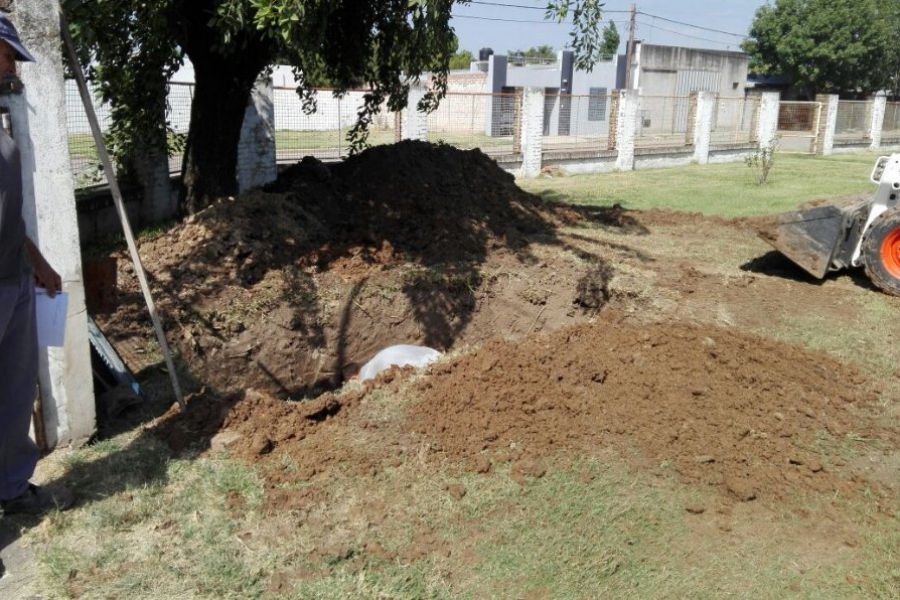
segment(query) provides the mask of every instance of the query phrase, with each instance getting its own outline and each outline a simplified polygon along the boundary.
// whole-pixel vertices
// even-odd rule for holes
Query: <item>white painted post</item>
[[[10,108],[14,131],[22,157],[24,206],[23,210],[29,235],[63,280],[63,288],[69,295],[65,347],[40,349],[39,378],[48,445],[52,447],[69,442],[82,443],[95,432],[95,405],[89,347],[77,216],[67,137],[63,70],[59,29],[59,3],[55,0],[18,0],[12,15],[25,45],[36,58],[36,63],[22,63],[20,73],[25,89],[25,95],[12,99]]]
[[[622,171],[634,170],[635,160],[635,141],[637,133],[637,122],[640,111],[640,96],[638,90],[619,90],[619,111],[616,124],[616,144],[617,152],[616,169]]]
[[[872,100],[871,120],[870,125],[869,137],[871,141],[870,148],[873,150],[877,150],[881,147],[883,127],[885,118],[887,98],[885,92],[878,92]]]
[[[831,155],[833,151],[835,135],[836,131],[839,96],[835,94],[821,94],[816,96],[816,101],[821,103],[822,108],[819,125],[817,133],[815,154],[822,155]]]
[[[709,160],[712,130],[717,102],[717,95],[712,92],[702,91],[696,93],[696,106],[693,137],[694,149],[694,160],[699,164],[707,164]]]
[[[248,190],[262,186],[277,179],[277,172],[274,115],[274,93],[271,78],[260,78],[251,90],[251,95],[245,112],[238,149],[237,175],[239,192],[243,193]]]
[[[522,151],[522,162],[520,173],[522,177],[535,177],[539,175],[542,167],[542,152],[544,109],[544,88],[538,87],[527,87],[524,92],[520,126]]]
[[[780,92],[763,92],[760,96],[760,103],[758,117],[756,137],[761,150],[772,149],[777,143],[777,136],[781,97]]]
[[[428,115],[419,111],[417,107],[419,102],[424,96],[426,92],[424,87],[420,86],[411,86],[408,93],[407,107],[402,111],[401,122],[401,135],[402,139],[427,141],[428,137]]]

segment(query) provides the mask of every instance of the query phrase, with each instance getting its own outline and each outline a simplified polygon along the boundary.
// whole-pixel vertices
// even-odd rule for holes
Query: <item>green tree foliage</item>
[[[607,25],[603,32],[603,39],[601,49],[601,56],[603,60],[612,60],[618,52],[621,39],[620,35],[614,22],[610,21]]]
[[[895,3],[876,0],[775,0],[774,4],[765,5],[757,11],[748,39],[742,47],[751,55],[751,69],[760,74],[778,74],[788,76],[809,95],[817,93],[837,93],[849,96],[866,95],[884,88],[891,81],[891,70],[886,68],[889,57],[897,56],[897,13]]]
[[[292,65],[299,82],[297,91],[309,111],[315,108],[314,85],[327,80],[341,93],[358,85],[371,89],[348,137],[353,149],[365,147],[369,123],[385,105],[394,112],[405,108],[408,88],[424,74],[431,74],[431,87],[418,108],[432,111],[446,92],[447,76],[458,43],[449,22],[454,3],[465,4],[466,0],[62,0],[84,65],[112,108],[116,122],[114,128],[124,147],[163,150],[165,125],[159,114],[166,101],[166,78],[188,57],[193,65],[196,83],[183,164],[184,207],[189,213],[201,209],[216,198],[236,194],[237,147],[244,113],[255,80],[278,59]],[[573,21],[572,44],[582,62],[589,65],[599,58],[598,28],[601,21],[602,3],[596,0],[550,0],[547,11],[549,17]]]
[[[471,51],[465,50],[459,50],[450,58],[450,70],[468,70],[471,64],[475,59],[475,57]]]

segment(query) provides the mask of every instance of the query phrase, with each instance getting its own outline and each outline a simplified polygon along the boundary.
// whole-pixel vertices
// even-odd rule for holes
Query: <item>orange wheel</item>
[[[881,261],[886,271],[896,278],[900,280],[900,227],[891,231],[884,239],[881,246]]]
[[[883,214],[877,219],[866,233],[863,244],[862,251],[866,272],[873,284],[885,292],[894,295],[900,295],[900,208],[893,208]]]

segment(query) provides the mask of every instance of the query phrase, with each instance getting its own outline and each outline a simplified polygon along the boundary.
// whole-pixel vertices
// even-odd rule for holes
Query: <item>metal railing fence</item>
[[[613,107],[612,96],[608,94],[582,95],[556,95],[545,95],[545,104],[542,147],[544,152],[565,151],[581,151],[598,152],[610,150],[610,134],[611,114]]]
[[[869,136],[872,103],[867,101],[839,100],[837,109],[835,133],[835,140],[852,142],[866,140]]]
[[[810,153],[815,151],[822,115],[822,104],[818,102],[800,101],[781,101],[779,107],[779,112],[777,133],[779,149],[787,151]]]
[[[887,142],[896,142],[900,141],[900,102],[887,102],[886,104],[884,120],[882,128],[882,143]]]
[[[306,156],[313,156],[321,160],[336,160],[348,156],[350,145],[347,136],[357,120],[358,113],[363,105],[366,90],[353,90],[341,96],[335,96],[332,89],[323,88],[315,91],[316,109],[311,115],[304,112],[301,100],[294,87],[274,87],[273,92],[276,155],[279,162],[291,162],[299,160]],[[400,115],[385,110],[377,115],[369,127],[368,143],[373,146],[392,143],[400,139]]]
[[[761,99],[758,95],[735,98],[717,98],[711,131],[710,146],[714,148],[725,148],[756,143],[759,120],[759,112],[761,104]]]
[[[428,142],[449,144],[462,149],[480,148],[484,153],[494,156],[517,155],[521,152],[521,115],[523,100],[521,93],[509,93],[449,92],[436,110],[427,115]]]
[[[637,132],[635,143],[636,148],[671,147],[691,145],[692,121],[692,98],[688,96],[664,96],[642,95],[638,117]]]

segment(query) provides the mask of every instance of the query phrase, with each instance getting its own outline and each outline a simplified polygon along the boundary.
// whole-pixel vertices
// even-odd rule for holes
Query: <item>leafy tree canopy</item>
[[[610,21],[604,29],[600,54],[603,60],[612,60],[618,52],[621,39],[620,40],[620,35],[614,22]]]
[[[471,51],[465,50],[458,51],[451,57],[449,66],[451,70],[459,70],[463,69],[468,70],[471,64],[475,59],[474,55]]]
[[[786,75],[810,95],[817,93],[837,93],[852,96],[869,94],[885,88],[891,81],[891,70],[885,67],[889,58],[899,56],[896,41],[900,15],[896,3],[873,0],[775,0],[774,4],[761,7],[757,12],[748,39],[742,47],[751,57],[751,70],[763,75]]]
[[[183,169],[186,210],[195,212],[217,197],[235,194],[237,150],[243,116],[255,80],[277,60],[286,60],[294,69],[299,82],[297,91],[311,111],[314,107],[314,85],[327,80],[341,93],[358,85],[370,89],[349,137],[354,149],[365,146],[369,122],[384,105],[393,112],[405,108],[408,87],[423,74],[431,74],[431,88],[418,107],[431,111],[446,92],[447,74],[458,43],[450,23],[452,5],[468,3],[464,0],[62,0],[84,64],[112,108],[124,151],[166,144],[160,113],[166,102],[166,78],[188,57],[193,65],[196,83]],[[572,43],[582,64],[592,64],[600,55],[599,29],[603,3],[598,0],[548,0],[547,17],[572,20]]]

